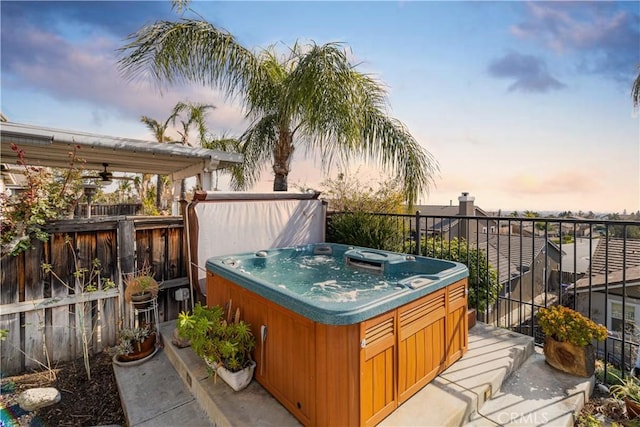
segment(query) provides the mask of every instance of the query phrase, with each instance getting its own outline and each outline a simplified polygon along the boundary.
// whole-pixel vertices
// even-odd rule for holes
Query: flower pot
[[[629,399],[628,398],[624,398],[626,408],[629,419],[636,419],[634,418],[640,417],[640,403],[637,402]]]
[[[476,309],[474,308],[469,308],[467,312],[468,320],[468,329],[469,329],[473,328],[476,324],[477,318],[476,313]]]
[[[256,366],[256,362],[252,360],[251,365],[237,372],[232,372],[221,366],[217,368],[217,375],[221,377],[234,391],[239,391],[247,387],[251,381],[253,376],[254,370]]]
[[[152,332],[145,340],[140,343],[139,347],[136,345],[132,353],[118,355],[117,360],[121,362],[129,362],[139,360],[144,358],[150,355],[154,352],[155,348],[156,338],[156,333]]]
[[[589,377],[593,375],[595,370],[595,354],[593,345],[579,346],[566,342],[560,342],[548,336],[545,339],[543,348],[546,362],[551,366],[563,372],[576,376],[585,377]]]

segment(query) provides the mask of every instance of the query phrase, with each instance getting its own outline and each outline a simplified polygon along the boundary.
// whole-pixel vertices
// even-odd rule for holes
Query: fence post
[[[124,315],[125,324],[129,325],[130,319],[130,315],[124,296],[124,285],[123,280],[124,274],[135,272],[135,228],[133,220],[127,218],[123,220],[118,220],[117,235],[117,278],[118,288],[121,296],[120,301],[120,307],[121,311]]]
[[[415,216],[416,222],[415,220],[415,224],[416,230],[415,228],[416,244],[415,255],[421,255],[421,243],[420,222],[420,211],[416,210]]]

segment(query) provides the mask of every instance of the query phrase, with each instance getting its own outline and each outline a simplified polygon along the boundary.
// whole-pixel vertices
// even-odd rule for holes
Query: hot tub
[[[207,261],[207,304],[229,306],[232,312],[240,308],[242,318],[251,324],[257,343],[254,355],[257,364],[256,379],[305,425],[373,425],[380,421],[463,354],[467,347],[467,268],[459,263],[365,248],[323,243],[212,258]]]

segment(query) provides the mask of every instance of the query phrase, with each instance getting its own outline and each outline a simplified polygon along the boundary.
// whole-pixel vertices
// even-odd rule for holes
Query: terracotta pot
[[[593,375],[595,370],[595,354],[593,345],[579,346],[566,342],[557,341],[551,337],[547,336],[543,348],[546,361],[549,365],[559,370],[572,375],[583,377],[589,377]]]
[[[139,346],[137,345],[134,346],[134,351],[128,354],[118,355],[118,360],[122,362],[126,362],[138,360],[146,357],[150,355],[155,349],[156,337],[156,333],[152,332]]]
[[[477,318],[476,313],[476,309],[472,308],[469,308],[467,312],[468,318],[468,329],[469,329],[473,328],[476,324]]]
[[[629,399],[628,398],[624,398],[626,408],[628,417],[631,419],[636,419],[634,418],[640,417],[640,403],[637,402]]]

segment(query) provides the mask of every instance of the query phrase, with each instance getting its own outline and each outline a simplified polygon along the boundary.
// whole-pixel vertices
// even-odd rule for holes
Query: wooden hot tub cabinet
[[[327,325],[313,321],[248,290],[226,279],[207,272],[207,305],[226,305],[231,299],[233,310],[240,306],[242,318],[249,323],[256,338],[254,358],[257,363],[255,378],[264,387],[302,423],[309,426],[361,425],[366,426],[378,423],[460,357],[467,350],[467,280],[463,279],[412,302],[357,324],[347,325]],[[263,347],[260,337],[261,325],[267,325],[267,337]]]

